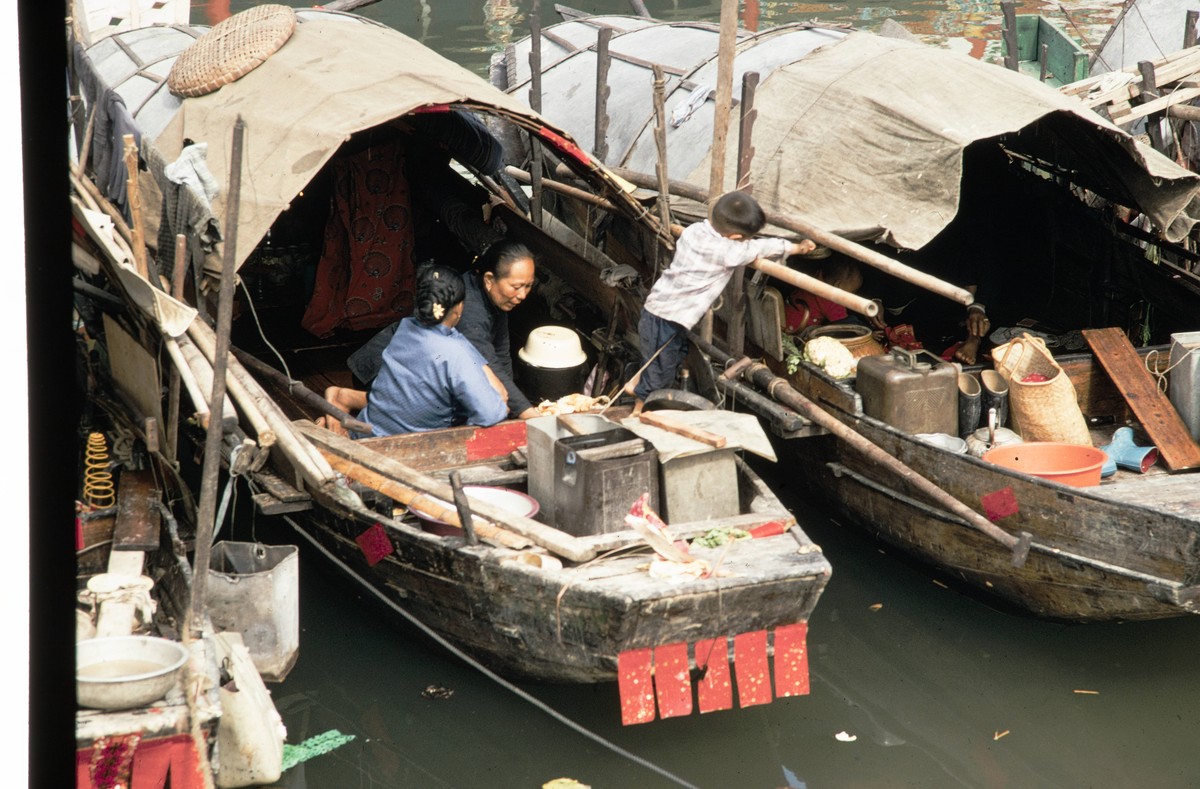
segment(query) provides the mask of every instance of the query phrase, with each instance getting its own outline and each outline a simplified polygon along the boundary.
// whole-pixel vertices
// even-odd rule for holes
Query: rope
[[[1193,354],[1200,355],[1200,347],[1188,349],[1184,349],[1185,351],[1176,362],[1169,364],[1164,370],[1158,371],[1158,360],[1160,352],[1157,348],[1148,352],[1144,360],[1145,367],[1154,379],[1160,391],[1167,392],[1169,380],[1167,374]],[[1179,340],[1173,340],[1171,351],[1177,346],[1183,347]]]
[[[630,761],[658,774],[680,786],[698,789],[696,786],[643,758],[626,750],[579,724],[490,670],[455,646],[377,589],[300,527],[290,516],[281,516],[289,525],[342,570],[375,596],[432,639],[461,660],[501,686],[569,728]]]
[[[289,392],[291,387],[299,382],[292,378],[286,362],[280,352],[270,343],[265,334],[255,308],[253,299],[243,279],[239,276],[238,280],[250,309],[251,314],[253,318],[260,337],[274,355],[279,361],[285,375],[289,382]]]

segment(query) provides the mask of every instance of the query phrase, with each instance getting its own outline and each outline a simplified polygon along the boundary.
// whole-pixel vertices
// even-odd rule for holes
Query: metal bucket
[[[206,609],[216,630],[239,632],[260,674],[266,681],[282,681],[294,664],[299,649],[299,568],[298,549],[295,545],[272,546],[255,543],[221,541],[213,546],[208,579]]]
[[[1193,439],[1200,441],[1200,331],[1171,334],[1172,341],[1169,358],[1171,369],[1169,373],[1169,400],[1180,415]]]

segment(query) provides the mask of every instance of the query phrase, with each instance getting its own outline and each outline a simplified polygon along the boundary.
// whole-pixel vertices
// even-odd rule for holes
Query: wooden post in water
[[[651,15],[642,0],[630,0],[630,4],[635,13],[639,16],[646,18],[651,18]]]
[[[599,30],[596,48],[597,64],[593,154],[602,164],[606,161],[608,153],[607,135],[609,120],[607,109],[607,102],[611,92],[608,79],[611,62],[611,57],[609,48],[612,36],[612,28],[604,27]]]
[[[531,38],[531,48],[529,59],[531,74],[529,101],[531,109],[540,114],[542,109],[541,68],[541,47],[540,0],[534,0],[530,18]],[[542,225],[542,189],[543,153],[539,139],[531,133],[530,137],[531,153],[531,201],[530,210],[532,223],[539,229]]]
[[[714,200],[724,192],[724,174],[729,113],[732,105],[732,76],[735,51],[739,0],[721,0],[720,26],[716,93],[715,98],[709,192]],[[708,310],[700,324],[699,334],[707,343],[712,341],[712,311]]]
[[[231,169],[227,201],[226,233],[218,302],[213,384],[209,405],[212,415],[207,428],[202,470],[193,571],[193,582],[188,621],[194,632],[198,632],[202,626],[212,541],[215,528],[215,508],[221,457],[223,409],[226,385],[226,364],[230,350],[230,337],[237,263],[236,252],[242,159],[245,124],[239,114],[234,126],[231,153]]]
[[[747,193],[753,193],[751,174],[754,151],[752,140],[753,127],[756,117],[754,98],[760,76],[756,71],[743,74],[740,113],[736,188]],[[728,292],[732,307],[727,333],[727,344],[733,354],[738,357],[743,353],[747,304],[744,285],[744,268],[736,268],[732,275]]]
[[[1005,45],[1004,66],[1009,69],[1015,71],[1019,70],[1019,47],[1016,17],[1016,0],[1004,0],[1001,4],[1003,19],[1003,40]]]
[[[669,180],[666,134],[665,97],[665,75],[660,65],[654,64],[652,68],[654,77],[653,88],[653,100],[656,123],[655,128],[655,138],[657,154],[656,173],[659,193],[657,202],[660,221],[665,228],[669,228],[671,224],[668,184]],[[657,271],[662,271],[661,259],[656,266]],[[662,245],[656,247],[661,253]]]

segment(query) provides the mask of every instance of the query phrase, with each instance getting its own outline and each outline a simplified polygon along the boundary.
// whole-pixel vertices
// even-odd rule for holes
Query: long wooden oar
[[[419,511],[423,515],[440,520],[452,526],[462,528],[462,523],[458,513],[443,502],[405,485],[399,483],[325,449],[318,448],[332,467],[349,478],[398,502]],[[498,546],[519,549],[527,547],[532,544],[529,539],[482,521],[473,521],[474,533],[481,539]]]
[[[922,475],[908,467],[797,391],[763,364],[755,362],[742,374],[773,395],[776,399],[852,446],[868,458],[917,488],[940,506],[964,520],[969,526],[1013,551],[1013,566],[1022,567],[1027,559],[1031,540],[1029,531],[1014,535],[1000,528]],[[711,343],[706,343],[693,333],[689,333],[690,340],[713,359],[726,365],[735,359]]]
[[[454,498],[451,485],[440,481],[370,447],[368,441],[354,441],[337,435],[306,420],[300,420],[292,423],[295,429],[323,452],[331,451],[385,477],[393,479],[421,493],[449,502]],[[527,538],[535,544],[574,562],[585,562],[597,556],[597,550],[579,538],[530,518],[515,514],[493,504],[469,497],[472,511],[485,519]]]

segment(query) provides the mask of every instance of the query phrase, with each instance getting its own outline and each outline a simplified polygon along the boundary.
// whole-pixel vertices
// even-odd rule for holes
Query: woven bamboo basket
[[[295,29],[297,16],[290,6],[268,4],[253,7],[233,15],[215,25],[182,52],[173,65],[167,79],[168,88],[173,94],[187,98],[203,96],[235,81],[256,68],[288,41]]]
[[[1076,392],[1069,378],[1055,360],[1047,348],[1043,339],[1025,334],[1018,338],[993,349],[992,354],[996,369],[1009,384],[1009,412],[1013,427],[1026,442],[1056,442],[1088,446],[1093,445],[1086,421],[1079,407]],[[1045,381],[1024,381],[1025,378],[1035,374],[1045,377]]]

